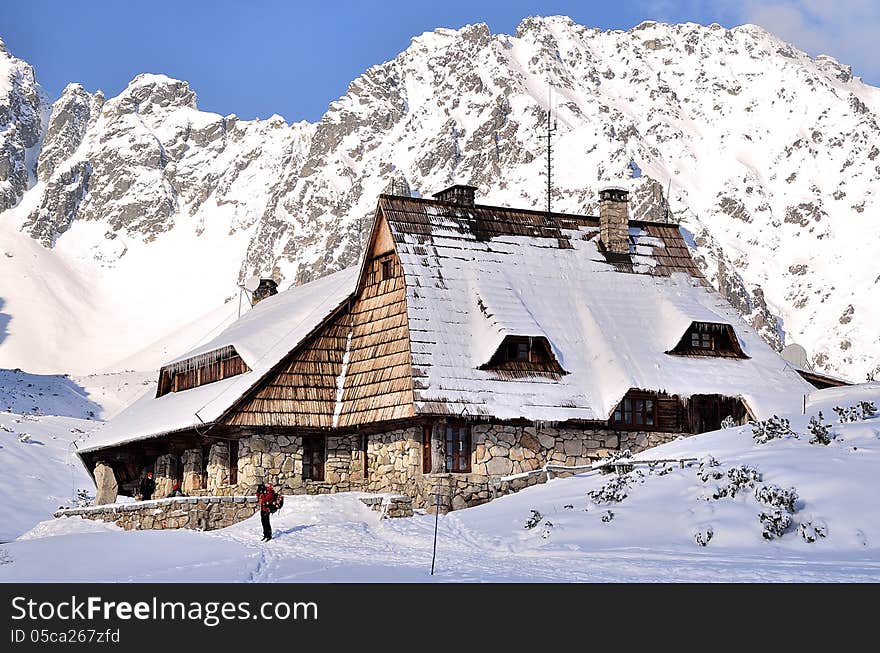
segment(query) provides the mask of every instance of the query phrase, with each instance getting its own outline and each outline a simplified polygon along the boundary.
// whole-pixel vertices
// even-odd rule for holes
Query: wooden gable
[[[414,416],[410,346],[404,276],[385,217],[379,211],[354,297],[289,355],[235,407],[225,416],[224,423],[236,426],[284,426],[310,428],[352,427],[377,422]]]

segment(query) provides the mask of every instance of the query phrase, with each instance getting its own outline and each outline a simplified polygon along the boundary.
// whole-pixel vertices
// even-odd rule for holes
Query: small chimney
[[[252,292],[252,305],[255,305],[265,298],[278,294],[277,284],[272,278],[261,278],[258,287]]]
[[[475,205],[475,197],[476,187],[468,185],[453,185],[437,193],[432,194],[434,198],[443,202],[447,202],[461,206],[472,207]]]
[[[619,186],[606,186],[599,191],[599,199],[600,239],[606,251],[613,254],[629,254],[628,221],[628,190]]]

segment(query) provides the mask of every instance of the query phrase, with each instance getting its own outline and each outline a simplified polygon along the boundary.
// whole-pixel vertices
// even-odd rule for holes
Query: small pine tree
[[[831,425],[823,421],[823,414],[820,410],[817,416],[811,416],[807,429],[811,436],[809,440],[810,444],[817,444],[828,445],[833,438],[830,432]]]

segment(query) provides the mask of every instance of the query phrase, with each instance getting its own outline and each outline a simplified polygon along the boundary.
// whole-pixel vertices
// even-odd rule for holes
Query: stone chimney
[[[252,305],[255,305],[265,298],[278,294],[277,284],[272,278],[261,278],[258,287],[252,292]]]
[[[628,190],[619,186],[605,186],[599,192],[599,199],[600,239],[606,251],[613,254],[629,254],[628,221]]]
[[[452,203],[460,206],[471,207],[475,206],[475,195],[476,187],[468,185],[453,185],[437,193],[432,194],[434,198],[440,201]]]

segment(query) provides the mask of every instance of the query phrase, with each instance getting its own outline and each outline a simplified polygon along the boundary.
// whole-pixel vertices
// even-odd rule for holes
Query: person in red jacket
[[[263,534],[262,542],[268,541],[272,539],[272,533],[270,521],[270,515],[276,503],[277,496],[271,483],[257,485],[257,497],[259,504]]]

